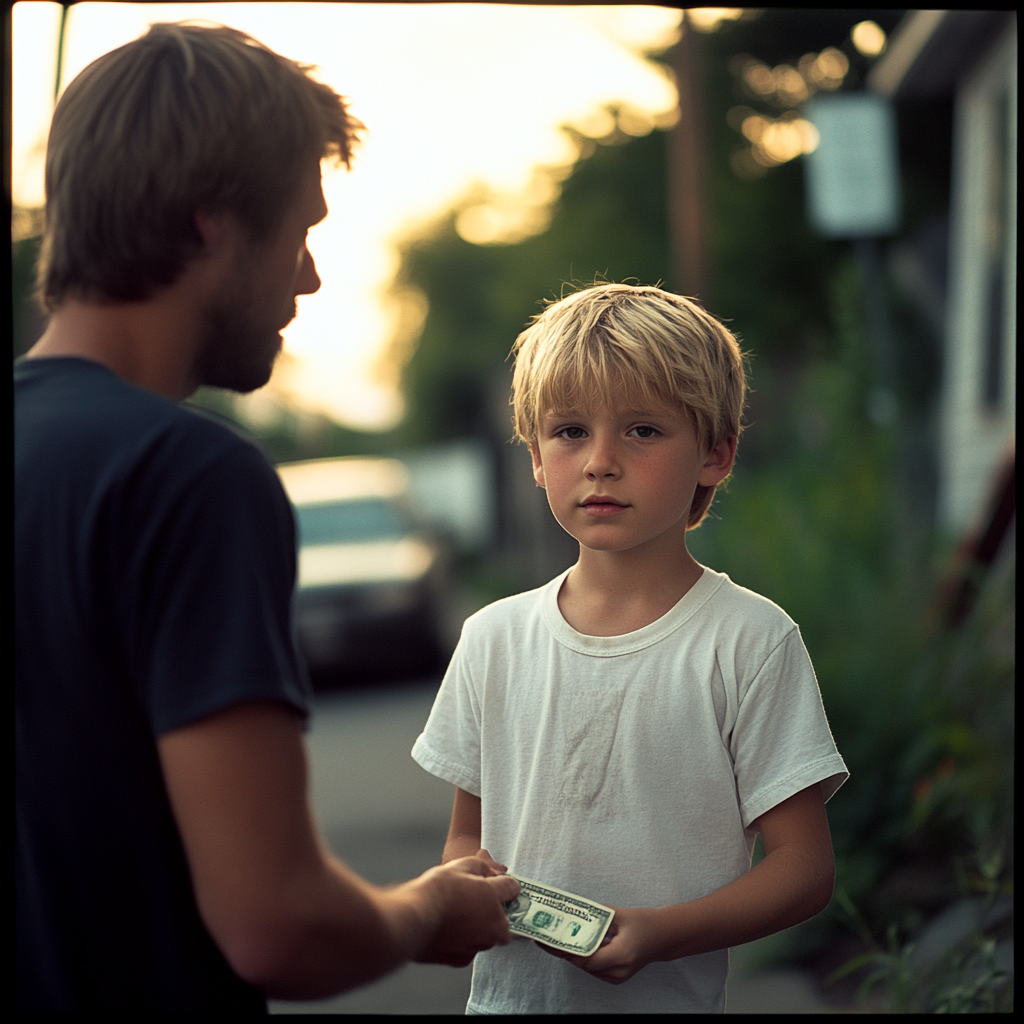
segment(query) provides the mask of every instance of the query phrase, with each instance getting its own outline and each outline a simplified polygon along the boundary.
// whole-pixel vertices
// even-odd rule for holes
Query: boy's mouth
[[[599,516],[604,515],[613,515],[622,512],[629,506],[609,497],[597,495],[588,497],[581,503],[581,507],[586,513]]]

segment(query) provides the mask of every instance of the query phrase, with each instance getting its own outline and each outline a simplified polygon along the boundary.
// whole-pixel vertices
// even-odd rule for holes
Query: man
[[[330,156],[347,165],[360,125],[336,94],[297,65],[231,28],[154,24],[145,36],[98,59],[70,83],[55,111],[48,146],[46,228],[39,272],[40,297],[51,318],[41,339],[15,367],[17,824],[16,851],[18,1007],[36,1010],[266,1010],[266,997],[320,998],[378,977],[408,960],[463,965],[478,951],[509,940],[502,906],[519,888],[484,851],[390,889],[373,887],[327,853],[310,819],[301,731],[308,689],[291,640],[290,601],[295,574],[294,522],[275,472],[251,443],[178,404],[202,384],[247,392],[267,382],[297,297],[320,287],[305,235],[327,212],[320,184],[320,160]]]

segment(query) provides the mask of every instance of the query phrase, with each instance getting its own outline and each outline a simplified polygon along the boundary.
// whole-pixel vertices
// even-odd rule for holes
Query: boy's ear
[[[543,488],[546,486],[545,482],[543,465],[540,457],[539,449],[534,443],[529,444],[533,467],[533,472],[534,478],[538,486]]]
[[[729,435],[709,452],[701,468],[698,478],[698,483],[704,487],[716,486],[728,477],[734,465],[738,438],[734,435]]]

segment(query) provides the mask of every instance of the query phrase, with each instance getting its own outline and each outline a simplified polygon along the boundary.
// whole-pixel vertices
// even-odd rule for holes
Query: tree
[[[513,245],[474,245],[460,236],[456,227],[460,211],[475,199],[472,195],[433,224],[428,231],[405,241],[396,288],[398,294],[410,289],[427,296],[428,310],[422,332],[401,376],[408,412],[400,431],[408,443],[428,443],[491,431],[494,379],[502,379],[502,368],[516,338],[545,301],[559,298],[565,286],[631,277],[646,283],[666,282],[670,268],[665,208],[665,136],[659,130],[637,139],[615,130],[598,145],[591,144],[563,185],[548,230]],[[584,154],[588,141],[577,135]]]

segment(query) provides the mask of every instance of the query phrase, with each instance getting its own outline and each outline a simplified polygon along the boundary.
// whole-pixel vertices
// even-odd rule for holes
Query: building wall
[[[951,533],[962,533],[983,510],[997,465],[1014,436],[1015,384],[1017,32],[1013,24],[980,60],[974,72],[958,85],[954,118],[954,157],[950,247],[950,289],[947,310],[944,377],[941,404],[939,526]]]

